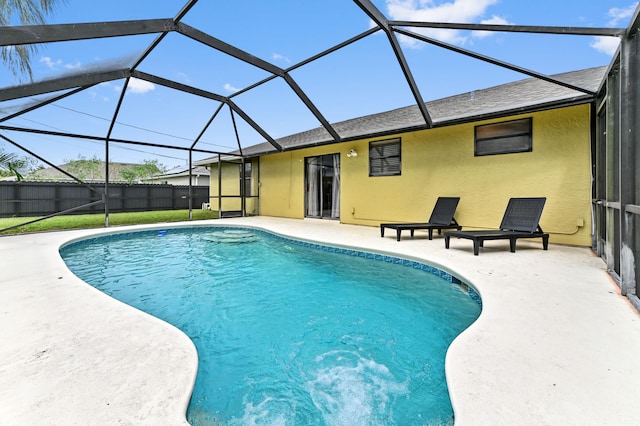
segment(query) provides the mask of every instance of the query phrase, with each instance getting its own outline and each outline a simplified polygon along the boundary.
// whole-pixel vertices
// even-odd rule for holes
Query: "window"
[[[386,176],[401,175],[401,146],[400,139],[393,139],[381,141],[370,142],[369,149],[369,176]]]
[[[479,156],[523,152],[532,152],[532,118],[526,118],[507,122],[478,126],[475,127],[475,156]]]

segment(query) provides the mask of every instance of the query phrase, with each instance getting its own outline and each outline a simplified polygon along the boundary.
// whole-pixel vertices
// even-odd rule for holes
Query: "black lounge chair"
[[[385,228],[395,229],[397,241],[401,240],[401,232],[404,230],[409,230],[412,239],[416,229],[428,230],[428,239],[432,241],[433,230],[437,230],[439,235],[445,229],[455,229],[460,230],[462,228],[453,217],[460,199],[459,197],[439,197],[437,200],[428,222],[408,223],[388,223],[380,224],[380,229],[381,237],[384,237]]]
[[[449,249],[450,238],[452,237],[468,239],[472,240],[474,245],[474,255],[479,255],[479,247],[483,247],[484,240],[491,240],[508,239],[510,242],[510,252],[516,252],[516,240],[520,238],[542,238],[543,246],[544,251],[548,249],[549,234],[543,232],[539,224],[539,222],[546,199],[542,197],[540,198],[511,198],[508,204],[499,230],[457,231],[450,231],[444,233],[445,248]]]

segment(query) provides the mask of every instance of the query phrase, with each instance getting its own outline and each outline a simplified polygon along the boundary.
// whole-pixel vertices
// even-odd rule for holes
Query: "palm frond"
[[[40,25],[45,24],[45,19],[47,15],[53,12],[59,3],[65,2],[65,0],[0,0],[0,26],[9,26],[18,21],[20,25]],[[21,76],[28,76],[29,80],[33,81],[33,75],[30,63],[31,55],[36,53],[38,49],[37,45],[21,45],[17,46],[9,46],[3,47],[0,56],[2,61],[6,64],[13,75],[21,80]]]

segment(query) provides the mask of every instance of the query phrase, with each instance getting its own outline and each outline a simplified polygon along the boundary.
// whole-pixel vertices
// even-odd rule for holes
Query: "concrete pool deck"
[[[640,398],[640,377],[637,366],[640,355],[640,316],[607,274],[604,262],[588,249],[553,244],[544,252],[539,241],[519,241],[517,253],[509,253],[507,241],[487,242],[479,256],[473,256],[471,241],[451,239],[451,248],[446,250],[441,236],[427,241],[426,232],[417,231],[415,239],[404,238],[397,243],[394,232],[381,239],[378,228],[340,224],[330,221],[254,217],[150,226],[167,228],[181,225],[236,224],[257,227],[295,238],[388,253],[428,262],[473,285],[482,297],[484,307],[480,318],[455,340],[448,351],[446,365],[448,382],[457,425],[640,425],[640,410],[635,406]],[[39,424],[137,424],[172,425],[187,424],[184,415],[197,369],[197,354],[191,341],[176,328],[119,302],[86,285],[68,271],[57,250],[68,241],[90,235],[149,228],[138,226],[0,237],[1,280],[0,285],[0,424],[24,425]]]

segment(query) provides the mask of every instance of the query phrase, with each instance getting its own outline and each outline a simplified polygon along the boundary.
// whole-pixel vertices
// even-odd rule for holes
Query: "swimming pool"
[[[478,295],[452,282],[456,279],[426,264],[373,253],[325,246],[283,238],[260,230],[214,227],[189,227],[111,235],[72,243],[60,249],[69,268],[83,280],[114,297],[177,326],[193,339],[199,353],[199,368],[187,419],[193,424],[452,424],[452,410],[444,377],[444,357],[450,342],[480,315]]]

